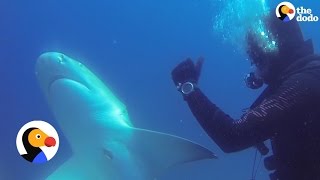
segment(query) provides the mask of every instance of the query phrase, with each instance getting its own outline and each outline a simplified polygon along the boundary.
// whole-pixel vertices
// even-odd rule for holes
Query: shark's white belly
[[[166,168],[183,163],[202,159],[215,158],[216,156],[209,150],[188,140],[175,136],[159,132],[132,127],[127,114],[125,107],[101,81],[91,72],[80,63],[60,53],[47,53],[40,56],[37,64],[38,78],[47,97],[48,102],[51,109],[62,130],[62,132],[66,137],[72,149],[72,154],[71,158],[66,160],[61,166],[47,178],[51,180],[124,180],[132,179],[145,180],[153,179],[161,174]]]
[[[89,91],[83,90],[79,91],[82,87],[72,81],[60,80],[53,84],[51,88],[54,93],[52,93],[50,103],[55,115],[56,119],[59,123],[63,132],[72,148],[73,154],[71,158],[49,177],[49,179],[58,179],[71,177],[75,179],[123,179],[122,176],[132,176],[139,175],[139,165],[135,163],[136,161],[124,143],[130,140],[130,136],[132,129],[129,125],[125,123],[126,114],[124,110],[114,104],[103,103],[100,98],[91,95]],[[72,98],[78,92],[82,92],[81,96],[87,98],[78,99]],[[67,98],[70,100],[62,102],[61,100]]]

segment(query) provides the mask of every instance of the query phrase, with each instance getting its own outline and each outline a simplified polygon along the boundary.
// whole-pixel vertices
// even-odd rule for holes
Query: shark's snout
[[[65,61],[66,59],[64,54],[56,52],[47,52],[40,55],[37,61],[37,69],[41,68],[45,68],[46,66],[52,68],[54,66],[59,66],[59,64],[62,65]]]
[[[50,86],[51,83],[58,79],[63,78],[68,74],[67,68],[65,67],[67,62],[67,58],[64,54],[56,52],[47,52],[42,54],[38,57],[35,70],[36,72],[37,77],[42,85],[42,86],[46,88]]]
[[[86,69],[80,62],[76,61],[69,57],[61,53],[57,52],[46,52],[39,56],[36,63],[36,75],[40,83],[41,87],[45,89],[45,91],[49,91],[52,84],[61,79],[66,79],[71,80],[84,85],[84,86],[88,86],[87,81],[87,75],[88,71]]]

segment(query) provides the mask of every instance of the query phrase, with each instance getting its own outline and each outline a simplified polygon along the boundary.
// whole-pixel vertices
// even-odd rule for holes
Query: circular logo
[[[19,153],[24,159],[30,162],[39,164],[40,163],[44,163],[52,159],[57,152],[59,147],[59,139],[57,131],[48,123],[40,120],[36,120],[27,123],[20,129],[17,135],[16,141],[16,145]]]
[[[281,2],[276,8],[276,16],[281,20],[285,22],[287,22],[291,20],[295,17],[295,12],[296,14],[295,8],[292,3],[288,2]]]

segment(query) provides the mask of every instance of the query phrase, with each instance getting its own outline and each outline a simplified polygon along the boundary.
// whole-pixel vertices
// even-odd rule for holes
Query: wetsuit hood
[[[296,61],[304,57],[314,53],[313,50],[313,45],[311,40],[304,41],[302,32],[297,21],[294,19],[288,22],[283,22],[273,15],[269,14],[268,16],[264,17],[263,22],[264,26],[267,27],[265,31],[269,33],[274,39],[275,48],[270,51],[266,51],[268,46],[262,44],[259,40],[261,38],[260,31],[256,32],[250,29],[247,36],[247,52],[252,62],[257,68],[258,75],[263,79],[266,84],[272,84],[286,68]]]

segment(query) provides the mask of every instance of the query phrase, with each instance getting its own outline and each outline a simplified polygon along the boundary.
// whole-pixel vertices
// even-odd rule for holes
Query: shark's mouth
[[[61,75],[56,75],[58,76],[55,76],[49,81],[48,86],[48,91],[50,91],[52,85],[57,81],[63,79],[69,79]]]
[[[49,92],[52,86],[56,81],[63,80],[70,80],[75,82],[81,84],[88,89],[89,89],[87,85],[80,82],[71,78],[68,78],[62,75],[57,75],[55,76],[49,81],[48,86],[48,90]]]

